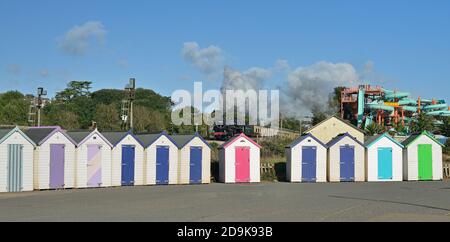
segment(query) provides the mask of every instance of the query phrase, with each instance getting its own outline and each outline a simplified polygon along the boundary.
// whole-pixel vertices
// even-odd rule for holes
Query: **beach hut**
[[[73,188],[75,184],[75,142],[58,126],[52,126],[48,127],[32,127],[25,131],[26,135],[37,144],[34,154],[34,188],[39,190],[46,189],[52,189]]]
[[[331,116],[309,129],[303,133],[309,133],[325,144],[329,142],[334,138],[340,134],[345,133],[349,133],[351,136],[356,138],[359,142],[364,143],[364,131],[358,128],[346,120],[336,116]]]
[[[111,186],[123,186],[144,185],[144,148],[142,144],[132,132],[102,132],[102,135],[113,145],[111,165]]]
[[[166,132],[163,132],[158,134],[147,134],[137,135],[137,137],[145,147],[145,161],[146,167],[145,172],[145,185],[153,185],[178,184],[178,171],[179,167],[178,158],[178,149],[175,143],[172,139]]]
[[[405,147],[403,151],[403,175],[404,179],[409,181],[424,180],[443,180],[443,171],[442,148],[444,145],[434,138],[433,135],[426,131],[412,135],[404,141],[402,143]]]
[[[209,144],[197,133],[193,135],[173,135],[172,137],[178,147],[179,151],[179,160],[180,164],[179,177],[179,184],[195,184],[210,183],[211,177],[210,167],[211,165],[211,148]]]
[[[86,131],[66,132],[77,144],[76,151],[76,173],[75,171],[76,177],[75,188],[81,188],[106,187],[111,186],[111,160],[112,144],[96,129],[93,131]]]
[[[219,181],[227,183],[239,183],[260,182],[260,148],[262,147],[253,140],[242,133],[242,134],[235,136],[223,144],[219,148]]]
[[[0,192],[10,192],[33,191],[33,162],[35,143],[17,127],[10,129],[0,129]]]
[[[286,147],[286,155],[287,159],[286,168],[286,177],[289,182],[326,182],[327,176],[326,177],[327,169],[327,146],[320,141],[311,134],[306,134],[301,136]]]
[[[366,181],[372,182],[373,181],[403,181],[403,145],[397,141],[388,134],[384,133],[379,135],[368,137],[367,136],[365,144],[366,150],[366,165]]]
[[[365,149],[364,145],[355,138],[348,133],[344,133],[339,135],[333,139],[327,144],[328,150],[328,180],[331,182],[340,182],[363,181],[365,180]]]

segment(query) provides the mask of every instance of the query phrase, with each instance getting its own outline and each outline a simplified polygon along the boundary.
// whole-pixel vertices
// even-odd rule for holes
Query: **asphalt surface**
[[[9,194],[0,194],[0,221],[450,221],[450,181],[439,182],[405,182],[383,183],[332,183],[312,184],[268,183],[238,185],[228,184],[165,186],[119,187],[113,188],[69,190],[59,191],[44,191]]]

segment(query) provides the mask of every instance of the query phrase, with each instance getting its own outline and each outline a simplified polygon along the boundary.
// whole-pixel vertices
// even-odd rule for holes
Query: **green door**
[[[432,180],[433,176],[432,175],[432,145],[430,144],[419,144],[418,147],[418,170],[419,180]]]

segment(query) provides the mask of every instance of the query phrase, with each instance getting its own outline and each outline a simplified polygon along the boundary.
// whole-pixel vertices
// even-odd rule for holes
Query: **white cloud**
[[[85,54],[88,49],[90,44],[94,41],[99,43],[103,43],[107,32],[104,26],[101,22],[97,21],[89,21],[79,26],[77,25],[70,29],[59,41],[59,48],[66,53],[74,55],[81,55]]]
[[[264,81],[270,78],[272,74],[270,70],[262,68],[257,67],[253,67],[243,72],[229,68],[230,67],[225,67],[224,72],[224,77],[221,89],[224,90],[244,90],[244,91],[252,89],[257,90],[261,88],[264,84]]]
[[[296,113],[298,116],[309,115],[311,108],[315,105],[319,105],[323,107],[327,107],[328,98],[334,87],[341,86],[353,86],[358,84],[359,77],[355,69],[351,64],[345,63],[333,63],[322,61],[307,67],[299,67],[288,74],[287,80],[281,91],[284,93],[283,107],[284,111],[296,110],[290,113]]]
[[[197,42],[187,42],[183,44],[182,53],[183,58],[191,65],[203,73],[209,75],[214,73],[220,71],[224,63],[224,59],[223,52],[218,46],[211,45],[205,48],[200,48]]]
[[[287,60],[282,59],[278,59],[275,64],[274,70],[275,69],[277,71],[286,71],[290,69],[290,66]]]
[[[119,59],[117,63],[119,67],[123,69],[127,69],[129,66],[129,62],[125,59]]]

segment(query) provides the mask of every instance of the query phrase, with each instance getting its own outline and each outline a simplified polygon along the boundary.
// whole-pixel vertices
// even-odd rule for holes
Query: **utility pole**
[[[40,127],[41,125],[41,109],[43,105],[42,97],[47,95],[47,91],[42,87],[38,87],[37,96],[37,106],[36,104],[37,112],[37,120],[38,118],[37,126]]]

